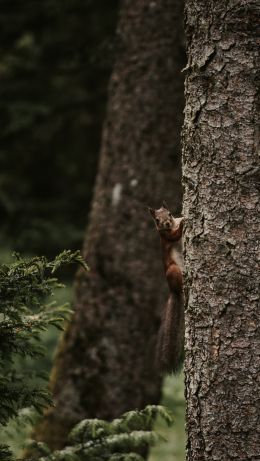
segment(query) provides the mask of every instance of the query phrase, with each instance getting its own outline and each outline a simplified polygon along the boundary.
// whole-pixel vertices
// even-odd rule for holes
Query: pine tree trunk
[[[256,1],[204,2],[197,0],[187,0],[185,21],[188,51],[188,59],[186,85],[186,106],[183,136],[184,169],[183,173],[185,186],[184,209],[187,224],[185,235],[187,305],[186,320],[186,364],[187,430],[188,434],[187,457],[188,461],[260,460],[260,436],[257,424],[259,408],[259,343],[256,275],[257,232],[258,222],[257,211],[258,197],[256,185],[257,158],[256,145],[256,65],[257,55],[256,34],[257,16]]]
[[[75,315],[67,330],[58,354],[52,375],[51,385],[55,400],[55,408],[50,409],[36,432],[36,439],[46,441],[53,449],[65,445],[68,429],[82,418],[94,417],[111,419],[130,409],[141,408],[150,403],[158,403],[160,396],[161,377],[155,369],[154,354],[161,308],[167,296],[160,254],[159,240],[145,205],[159,206],[165,198],[174,211],[179,213],[181,204],[180,159],[179,137],[182,121],[183,99],[183,82],[181,70],[184,64],[181,21],[182,1],[170,0],[162,3],[148,0],[124,0],[122,4],[119,21],[118,36],[118,55],[110,82],[108,111],[103,133],[102,151],[89,226],[84,247],[84,256],[91,269],[89,275],[79,271],[76,281],[75,302]]]

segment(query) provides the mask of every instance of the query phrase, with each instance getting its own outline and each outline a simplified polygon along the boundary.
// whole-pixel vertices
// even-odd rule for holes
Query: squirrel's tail
[[[176,372],[181,366],[183,361],[184,351],[184,305],[183,292],[178,293],[173,293],[169,296],[166,307],[163,311],[158,337],[156,353],[156,362],[158,367],[162,373]]]

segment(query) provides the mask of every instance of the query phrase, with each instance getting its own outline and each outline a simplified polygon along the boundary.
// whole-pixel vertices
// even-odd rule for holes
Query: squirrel
[[[184,308],[183,277],[182,272],[183,268],[182,257],[182,244],[183,218],[174,218],[172,214],[169,210],[165,202],[162,207],[156,210],[149,207],[148,209],[152,216],[160,236],[163,262],[166,277],[170,291],[170,295],[162,314],[156,349],[156,362],[162,373],[177,372],[182,363],[183,355],[184,331]]]

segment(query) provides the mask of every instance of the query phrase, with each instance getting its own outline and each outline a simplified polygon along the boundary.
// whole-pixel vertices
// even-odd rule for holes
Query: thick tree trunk
[[[164,198],[176,213],[180,210],[181,198],[179,136],[182,120],[183,98],[183,84],[181,72],[184,57],[181,25],[182,1],[171,0],[163,2],[143,0],[124,0],[122,4],[118,32],[118,56],[110,83],[108,112],[104,130],[100,166],[84,250],[84,255],[91,268],[90,274],[79,272],[76,282],[75,307],[76,312],[63,340],[52,375],[52,387],[56,406],[48,411],[42,424],[37,430],[36,439],[46,441],[53,449],[65,445],[68,430],[80,419],[88,417],[114,418],[126,410],[143,407],[148,403],[159,402],[161,379],[154,366],[154,352],[159,323],[160,310],[166,298],[166,288],[160,256],[159,240],[150,218],[146,212],[145,205],[159,206]]]
[[[257,14],[256,1],[230,1],[206,2],[198,0],[186,0],[186,28],[188,51],[188,60],[186,86],[186,106],[183,139],[185,196],[184,201],[184,213],[187,221],[186,230],[186,281],[188,305],[186,315],[186,364],[187,428],[188,435],[187,460],[194,461],[260,460],[260,436],[257,424],[259,408],[259,342],[256,281],[257,273],[256,261],[258,221],[257,212],[258,196],[256,186],[257,159],[256,150],[256,61],[257,57],[256,34]]]

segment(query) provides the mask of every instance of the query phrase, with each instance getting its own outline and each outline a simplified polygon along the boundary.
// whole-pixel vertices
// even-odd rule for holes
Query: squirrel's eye
[[[159,218],[156,218],[155,220],[158,225],[160,221]]]

